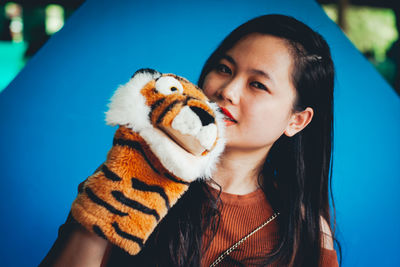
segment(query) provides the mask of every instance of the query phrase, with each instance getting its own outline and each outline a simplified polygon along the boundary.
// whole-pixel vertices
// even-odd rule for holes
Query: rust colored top
[[[244,195],[236,195],[222,192],[220,196],[223,206],[221,213],[221,221],[217,232],[208,249],[202,259],[201,266],[208,266],[226,250],[238,241],[263,223],[274,214],[274,212],[261,188],[251,193]],[[238,260],[247,265],[257,265],[257,256],[264,255],[271,251],[278,240],[278,225],[277,220],[273,220],[268,224],[250,237],[229,255],[231,259],[225,259],[217,266],[234,266],[234,260]],[[335,250],[322,249],[320,266],[325,267],[338,266],[337,254]],[[205,243],[211,237],[206,233],[204,239]],[[216,193],[219,192],[215,189],[211,189]],[[255,258],[253,260],[248,258]]]

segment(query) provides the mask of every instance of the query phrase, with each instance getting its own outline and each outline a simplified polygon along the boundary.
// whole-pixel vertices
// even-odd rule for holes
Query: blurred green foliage
[[[398,67],[399,62],[395,62],[393,58],[388,57],[387,53],[399,37],[397,28],[396,27],[396,16],[393,10],[388,8],[381,8],[361,6],[350,6],[345,9],[345,28],[344,32],[357,49],[362,52],[375,67],[380,74],[393,86],[395,85],[396,75],[396,70]],[[322,5],[323,9],[331,19],[337,23],[338,21],[338,14],[337,5],[333,4],[328,5]]]
[[[386,57],[386,52],[398,37],[398,33],[396,29],[396,20],[394,11],[387,8],[380,8],[357,6],[349,6],[346,10],[345,16],[346,26],[345,33],[355,46],[363,53],[372,53],[376,61],[384,61]],[[336,5],[323,5],[323,8],[327,14],[333,21],[337,22],[337,9]]]

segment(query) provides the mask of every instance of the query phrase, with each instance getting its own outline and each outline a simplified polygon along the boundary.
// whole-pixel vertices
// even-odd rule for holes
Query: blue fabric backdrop
[[[2,247],[0,254],[3,266],[36,266],[50,248],[56,237],[58,228],[65,220],[79,183],[88,176],[102,163],[111,144],[115,129],[104,125],[104,114],[108,100],[119,84],[125,83],[137,68],[152,67],[161,71],[177,73],[195,82],[207,57],[217,45],[233,28],[255,16],[270,13],[282,13],[296,17],[324,35],[331,46],[337,73],[335,97],[334,192],[336,199],[339,237],[344,249],[343,266],[393,266],[399,263],[398,244],[400,237],[399,218],[399,173],[400,99],[367,61],[354,47],[336,25],[330,21],[318,4],[311,0],[260,1],[168,1],[88,0],[72,16],[61,31],[55,34],[34,57],[10,85],[0,95],[0,167],[1,171],[0,206],[2,217],[0,221],[0,235]]]

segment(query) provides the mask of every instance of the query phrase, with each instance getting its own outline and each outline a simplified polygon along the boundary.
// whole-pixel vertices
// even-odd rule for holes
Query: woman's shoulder
[[[334,250],[333,243],[332,233],[329,225],[325,218],[324,219],[322,215],[321,217],[321,223],[322,245],[323,248],[329,250]]]

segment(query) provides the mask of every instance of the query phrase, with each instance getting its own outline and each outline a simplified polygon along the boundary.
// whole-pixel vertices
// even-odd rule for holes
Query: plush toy
[[[141,69],[134,74],[127,84],[120,86],[112,97],[106,117],[107,125],[120,125],[114,136],[113,145],[100,169],[87,179],[79,189],[78,195],[71,207],[72,216],[88,230],[97,234],[123,249],[133,256],[141,250],[149,236],[160,221],[188,188],[190,183],[196,179],[208,179],[224,147],[223,133],[224,129],[223,117],[215,103],[210,103],[201,90],[184,78],[171,74],[163,74],[151,69]]]

